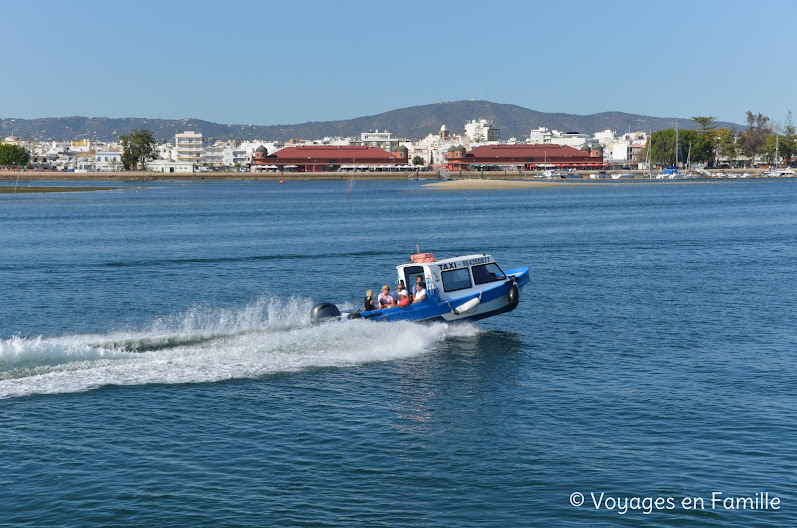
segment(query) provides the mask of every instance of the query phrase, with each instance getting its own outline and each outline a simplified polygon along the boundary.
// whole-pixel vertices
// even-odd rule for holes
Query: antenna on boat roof
[[[416,251],[419,255],[420,253],[419,246],[416,242]]]

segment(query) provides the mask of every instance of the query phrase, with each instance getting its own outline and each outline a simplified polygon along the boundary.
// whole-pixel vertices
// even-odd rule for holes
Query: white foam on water
[[[368,321],[332,322],[317,326],[309,326],[309,313],[313,303],[308,299],[291,298],[286,300],[271,296],[264,296],[240,310],[215,309],[211,307],[196,307],[183,314],[156,319],[148,328],[90,334],[30,338],[16,337],[0,341],[0,398],[31,395],[80,392],[111,384],[121,385],[199,383],[258,377],[281,372],[293,372],[315,367],[339,367],[411,357],[428,352],[448,337],[475,335],[479,330],[473,325],[419,324],[403,322],[381,323]]]

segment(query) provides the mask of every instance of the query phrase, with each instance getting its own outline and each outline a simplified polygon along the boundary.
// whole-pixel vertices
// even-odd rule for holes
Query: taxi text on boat
[[[427,296],[424,300],[402,307],[398,306],[367,311],[359,310],[341,313],[335,304],[327,303],[316,304],[310,313],[313,325],[328,319],[366,319],[378,321],[432,321],[451,322],[467,320],[471,321],[493,316],[513,310],[519,303],[521,290],[529,281],[529,267],[516,268],[504,272],[489,254],[476,254],[437,260],[432,253],[418,253],[412,255],[408,263],[397,266],[398,281],[411,291],[416,283],[416,277],[421,275],[426,285]]]

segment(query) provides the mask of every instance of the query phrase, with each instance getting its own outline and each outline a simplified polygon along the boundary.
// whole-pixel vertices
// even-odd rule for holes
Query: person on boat
[[[410,304],[412,304],[411,303],[408,297],[408,293],[406,289],[403,289],[397,293],[400,299],[397,304],[397,306],[404,308]]]
[[[366,296],[363,303],[363,309],[366,311],[374,310],[377,309],[375,302],[373,298],[374,294],[373,290],[370,289],[366,291]]]
[[[397,285],[396,288],[396,292],[394,297],[397,303],[400,298],[401,292],[404,291],[405,295],[409,297],[409,292],[407,292],[406,288],[405,290],[404,283],[400,281]]]
[[[421,286],[424,282],[423,277],[422,275],[417,275],[416,278],[416,283],[413,287],[413,294],[415,295],[422,289]]]
[[[387,284],[382,287],[382,291],[379,295],[377,300],[380,308],[387,308],[395,306],[395,300],[391,293],[390,288]]]
[[[424,282],[421,279],[416,286],[417,290],[414,296],[413,304],[414,303],[422,302],[426,297],[426,291]]]

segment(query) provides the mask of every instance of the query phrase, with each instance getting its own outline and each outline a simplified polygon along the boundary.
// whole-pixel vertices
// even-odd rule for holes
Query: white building
[[[494,127],[492,122],[484,119],[480,119],[478,120],[473,120],[465,124],[464,131],[465,136],[467,136],[471,142],[476,143],[496,142],[499,141],[500,135],[500,129]]]
[[[548,128],[544,127],[538,127],[540,128],[530,130],[529,140],[529,144],[551,144],[553,135]]]
[[[85,156],[79,156],[76,161],[76,165],[74,171],[76,173],[86,173],[95,171],[93,161]]]
[[[245,167],[251,163],[251,152],[247,152],[247,150],[239,147],[235,147],[231,145],[226,145],[222,153],[222,165],[227,168],[236,167]]]
[[[624,162],[632,162],[636,161],[637,154],[645,147],[647,140],[647,134],[643,132],[630,132],[618,137],[614,137],[610,140],[602,140],[600,143],[604,145],[604,159],[611,163]]]
[[[147,163],[147,170],[152,172],[167,173],[192,173],[194,170],[193,162],[185,162],[166,160],[153,160]]]
[[[121,161],[122,151],[108,150],[106,151],[96,151],[94,158],[95,158],[95,170],[101,172],[114,172],[120,170],[122,166],[122,159]]]
[[[600,143],[606,145],[615,141],[616,139],[616,133],[611,130],[607,129],[602,132],[598,132],[593,135],[594,139]]]
[[[578,149],[585,144],[589,144],[589,139],[588,135],[575,132],[562,132],[555,129],[552,131],[545,127],[540,127],[530,131],[528,144],[552,144],[569,146]]]
[[[362,132],[360,138],[360,143],[365,146],[377,147],[390,152],[401,143],[398,138],[393,138],[391,133],[386,130],[381,132],[377,129],[376,131]]]
[[[223,155],[225,147],[226,146],[217,144],[212,146],[206,146],[202,148],[200,162],[203,165],[211,167],[223,167]]]
[[[202,134],[191,131],[175,134],[176,160],[179,162],[199,163],[202,155]]]
[[[337,146],[339,145],[344,146],[354,144],[359,144],[356,138],[330,137],[324,137],[323,139],[309,140],[304,140],[300,139],[296,140],[291,140],[286,143],[281,144],[280,149],[286,146],[306,146],[329,145]]]
[[[401,144],[408,148],[408,159],[411,165],[413,159],[417,156],[423,160],[423,164],[427,166],[442,165],[446,164],[446,157],[449,147],[463,145],[463,140],[469,144],[469,139],[458,136],[452,136],[443,124],[440,130],[439,134],[429,134],[424,138],[416,142],[405,141]]]

